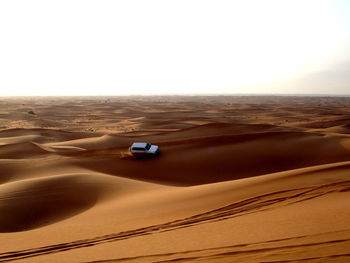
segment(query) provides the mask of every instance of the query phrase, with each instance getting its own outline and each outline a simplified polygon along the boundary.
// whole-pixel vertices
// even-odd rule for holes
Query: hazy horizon
[[[47,1],[0,1],[0,31],[2,38],[0,45],[0,96],[100,96],[141,95],[292,95],[350,95],[350,17],[350,2],[339,0],[280,1],[276,0],[220,1],[137,1]]]
[[[17,97],[21,98],[22,97],[29,97],[27,98],[34,97],[153,97],[151,96],[158,97],[192,97],[199,96],[197,97],[204,96],[213,97],[217,96],[218,97],[222,96],[233,97],[259,96],[266,97],[270,96],[273,97],[350,97],[350,94],[287,94],[273,93],[275,94],[263,93],[213,93],[209,94],[201,93],[196,94],[140,94],[120,95],[116,94],[96,95],[0,95],[0,97],[7,97],[5,98],[11,97],[15,98]]]

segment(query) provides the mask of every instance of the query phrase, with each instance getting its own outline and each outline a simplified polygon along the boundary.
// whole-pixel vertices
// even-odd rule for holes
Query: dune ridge
[[[321,196],[339,192],[350,192],[350,180],[340,182],[312,187],[308,187],[283,191],[266,194],[245,200],[223,207],[187,218],[161,224],[133,230],[126,231],[114,234],[66,243],[58,244],[51,246],[47,246],[40,248],[4,253],[0,253],[0,262],[4,260],[32,257],[44,254],[55,253],[72,249],[89,246],[89,247],[107,242],[112,242],[125,239],[133,238],[139,236],[150,235],[162,232],[171,231],[175,229],[184,228],[213,221],[227,220],[233,217],[242,216],[246,214],[256,213],[270,209],[274,209],[278,206],[284,206],[320,197]],[[345,229],[348,233],[347,238],[332,242],[343,242],[350,245],[349,229]],[[342,254],[341,256],[350,257],[350,254]],[[324,244],[324,242],[311,244],[314,245]]]
[[[350,145],[349,128],[350,98],[254,97],[155,97],[39,98],[16,98],[0,101],[1,118],[0,143],[0,262],[14,261],[23,262],[321,262],[346,262],[350,260],[348,250],[350,243]],[[147,141],[160,146],[162,154],[153,158],[134,158],[127,150],[132,141]]]

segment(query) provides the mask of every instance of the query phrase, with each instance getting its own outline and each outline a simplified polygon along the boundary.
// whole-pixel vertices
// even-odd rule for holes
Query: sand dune
[[[43,149],[37,146],[35,143],[31,142],[21,142],[23,143],[18,143],[0,146],[1,148],[0,152],[0,157],[4,159],[8,158],[12,159],[21,158],[19,159],[28,157],[29,158],[35,156],[47,154],[47,152]]]
[[[92,98],[5,98],[1,101],[0,140],[0,261],[37,262],[348,262],[350,241],[350,144],[348,116],[350,112],[350,98],[254,97],[105,97]],[[160,146],[162,154],[153,158],[134,158],[127,150],[132,141],[148,141]]]
[[[135,191],[141,188],[144,190],[148,188],[147,184],[141,183],[142,187],[140,187],[140,183],[121,179],[117,180],[105,175],[97,174],[65,174],[67,175],[50,176],[17,181],[1,185],[0,188],[0,213],[2,216],[0,219],[0,232],[13,232],[24,231],[37,228],[57,222],[80,213],[113,196]]]
[[[58,149],[63,146],[68,147],[75,147],[86,150],[98,150],[116,148],[128,148],[132,142],[132,139],[119,136],[107,135],[102,135],[104,136],[88,138],[67,141],[52,143],[50,143],[44,144],[54,149]]]
[[[1,197],[0,212],[2,216],[0,222],[0,232],[15,232],[28,230],[46,225],[73,215],[79,212],[87,209],[93,206],[97,198],[97,190],[90,182],[90,186],[86,180],[87,176],[73,176],[58,176],[46,178],[24,180],[3,185],[0,189]]]
[[[162,147],[163,151],[160,159],[128,160],[119,160],[117,154],[119,149],[112,149],[108,151],[96,152],[93,158],[89,156],[71,160],[73,164],[89,169],[115,175],[167,184],[184,185],[194,185],[243,178],[292,169],[340,161],[349,160],[349,151],[343,147],[342,143],[349,142],[347,138],[328,137],[318,134],[299,132],[263,132],[247,134],[211,136],[187,139],[178,140],[154,141]]]

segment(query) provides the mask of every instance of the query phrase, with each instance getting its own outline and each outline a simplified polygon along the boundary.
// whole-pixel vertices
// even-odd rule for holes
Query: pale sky
[[[350,1],[344,0],[249,0],[213,1],[199,0],[117,1],[61,0],[55,1],[1,0],[0,5],[0,95],[112,95],[145,94],[294,94],[350,94]]]

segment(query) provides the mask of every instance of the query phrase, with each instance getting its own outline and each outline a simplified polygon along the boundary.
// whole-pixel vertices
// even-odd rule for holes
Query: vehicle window
[[[132,150],[139,151],[145,151],[145,149],[143,148],[137,147],[133,147]]]
[[[147,143],[146,147],[145,147],[148,151],[151,147],[151,144]]]

